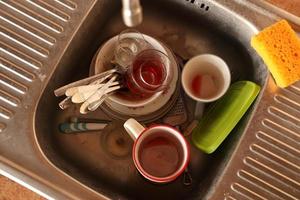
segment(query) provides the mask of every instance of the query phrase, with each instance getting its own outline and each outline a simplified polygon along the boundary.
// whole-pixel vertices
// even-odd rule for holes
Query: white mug
[[[182,76],[181,80],[183,88],[187,95],[193,99],[199,102],[211,102],[216,100],[223,96],[228,89],[230,85],[231,78],[230,71],[227,65],[220,57],[210,54],[202,54],[204,55],[199,55],[192,58],[186,63],[184,67],[182,72]],[[211,93],[211,95],[205,97],[195,94],[194,82],[195,78],[200,75],[204,75],[209,78],[209,77],[213,77],[206,81],[207,85],[203,84],[200,87],[205,89],[207,94]]]

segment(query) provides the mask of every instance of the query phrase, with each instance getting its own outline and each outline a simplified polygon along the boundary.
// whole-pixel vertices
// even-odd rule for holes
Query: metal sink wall
[[[88,76],[89,66],[95,53],[104,41],[117,34],[125,28],[120,15],[120,5],[112,2],[105,4],[107,11],[103,13],[102,2],[98,0],[68,46],[67,50],[61,58],[39,101],[35,117],[35,132],[38,144],[46,158],[54,165],[65,173],[79,181],[86,186],[112,199],[198,199],[206,197],[209,191],[214,189],[213,183],[219,179],[231,156],[237,144],[242,137],[254,107],[250,110],[224,143],[213,155],[206,155],[192,147],[191,163],[189,168],[193,181],[192,186],[185,186],[181,177],[172,183],[164,185],[155,185],[142,178],[134,167],[130,154],[120,159],[110,155],[101,147],[102,133],[98,132],[73,135],[65,135],[58,132],[58,124],[67,120],[71,117],[79,115],[78,108],[72,107],[62,112],[58,107],[58,103],[61,99],[56,98],[53,93],[54,89],[73,81]],[[266,70],[249,46],[250,36],[254,34],[256,29],[233,13],[219,6],[211,6],[207,4],[192,4],[182,7],[183,1],[158,1],[143,2],[144,18],[142,25],[136,28],[141,32],[153,36],[168,45],[178,55],[184,59],[188,59],[197,54],[210,53],[220,56],[228,63],[232,76],[232,81],[243,80],[251,80],[264,87],[267,76]],[[110,119],[100,110],[81,117],[87,118]],[[121,126],[123,122],[114,121],[117,126]]]

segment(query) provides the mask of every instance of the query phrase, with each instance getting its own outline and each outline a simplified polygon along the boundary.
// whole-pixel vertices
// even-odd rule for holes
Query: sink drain
[[[128,134],[123,127],[121,122],[120,124],[112,123],[113,124],[109,125],[107,129],[103,131],[103,133],[101,136],[101,141],[100,143],[104,151],[111,157],[117,159],[127,158],[131,153],[133,142],[131,138],[130,138]]]

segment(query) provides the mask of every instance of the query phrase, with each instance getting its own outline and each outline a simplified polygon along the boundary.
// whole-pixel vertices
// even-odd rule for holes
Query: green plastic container
[[[203,117],[199,122],[197,126],[193,131],[192,136],[192,141],[195,146],[206,153],[211,153],[215,151],[228,135],[236,125],[245,113],[255,99],[258,94],[260,90],[260,86],[252,82],[248,81],[239,81],[232,84],[229,89],[224,96],[215,103],[208,112]]]

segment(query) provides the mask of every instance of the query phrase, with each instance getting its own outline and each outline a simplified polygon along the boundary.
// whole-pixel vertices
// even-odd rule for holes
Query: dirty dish
[[[124,124],[125,129],[134,141],[132,153],[134,163],[138,171],[147,179],[153,182],[158,183],[165,183],[170,182],[174,180],[180,175],[184,172],[188,164],[190,155],[190,151],[189,146],[182,134],[175,129],[169,126],[163,125],[154,125],[146,128],[136,121],[136,120],[132,118],[127,120]]]
[[[80,112],[81,114],[85,114],[89,111],[93,111],[97,109],[101,104],[110,92],[112,92],[121,88],[123,86],[119,85],[116,86],[113,84],[115,80],[116,82],[117,75],[115,75],[109,79],[103,86],[96,90],[95,91],[84,93],[86,94],[88,93],[88,95],[84,101],[80,108]]]
[[[136,30],[132,29],[127,29],[123,31],[118,35],[118,41],[117,41],[114,53],[115,62],[119,65],[124,69],[124,71],[131,65],[136,55],[145,49],[149,46],[147,42],[142,34]]]
[[[172,74],[172,70],[167,67],[171,62],[168,56],[164,53],[158,50],[154,49],[146,49],[148,50],[141,51],[134,59],[131,65],[128,69],[126,75],[126,84],[129,90],[133,93],[139,95],[137,96],[146,97],[152,95],[155,93],[165,90],[169,83],[171,79]]]
[[[184,91],[193,99],[199,102],[211,102],[216,100],[223,96],[229,87],[231,79],[230,71],[227,65],[220,57],[210,54],[202,54],[204,55],[199,55],[192,58],[186,63],[184,67],[182,72],[182,76],[181,80]]]
[[[72,98],[72,96],[77,92],[79,92],[78,88],[82,86],[90,87],[94,87],[92,86],[87,86],[90,85],[95,85],[100,84],[107,79],[112,77],[112,75],[119,71],[118,70],[114,68],[92,76],[76,81],[66,85],[59,88],[54,91],[55,96],[59,97],[65,94],[67,96],[59,103],[59,107],[62,109],[65,109],[72,105],[72,101],[73,103],[77,103]],[[94,93],[90,93],[91,96]],[[89,97],[88,95],[87,99]]]
[[[178,67],[175,56],[170,49],[160,42],[152,37],[147,35],[143,34],[144,37],[151,46],[156,49],[164,53],[169,57],[171,62],[169,67],[173,69],[173,76],[171,81],[167,90],[163,92],[159,92],[147,98],[142,98],[130,99],[116,93],[109,96],[105,101],[102,107],[109,114],[114,113],[112,118],[122,119],[126,120],[128,116],[138,118],[144,118],[144,115],[148,119],[155,117],[150,114],[154,113],[159,112],[157,116],[162,114],[161,110],[165,113],[164,106],[174,100],[173,96],[178,96],[178,92],[177,89],[179,84],[178,79],[179,74],[178,71]],[[93,60],[91,64],[90,75],[98,74],[109,69],[108,67],[110,63],[114,56],[111,52],[113,52],[114,47],[117,41],[117,35],[109,40],[100,47]]]

